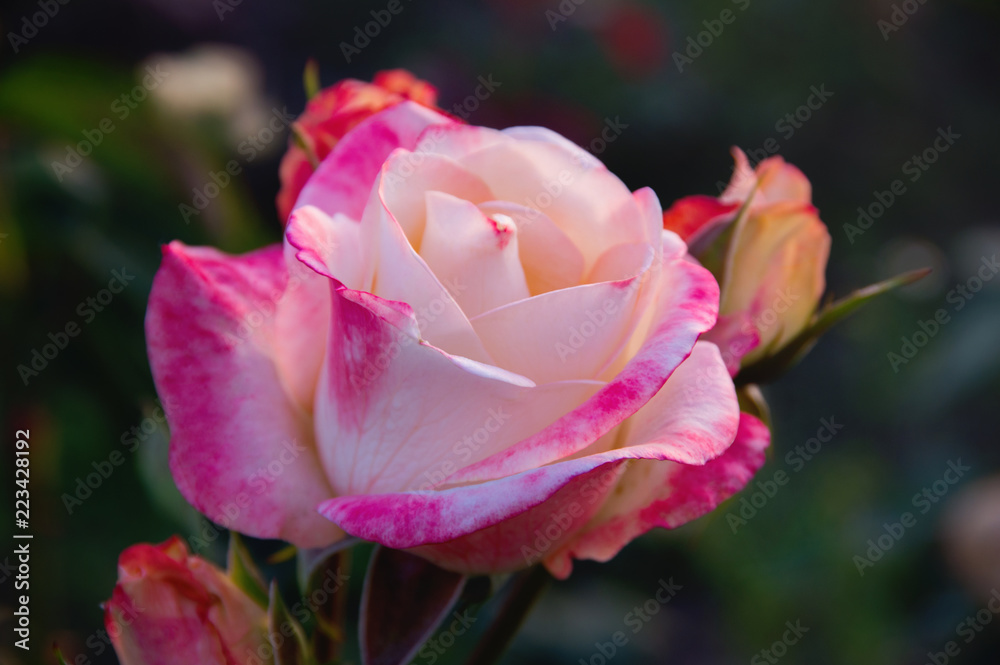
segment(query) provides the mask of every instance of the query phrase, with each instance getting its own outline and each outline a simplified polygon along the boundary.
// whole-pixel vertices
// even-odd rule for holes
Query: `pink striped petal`
[[[436,491],[345,496],[322,503],[320,511],[352,535],[398,549],[407,549],[450,570],[470,574],[514,570],[542,561],[557,575],[565,578],[571,565],[570,553],[578,558],[593,555],[581,545],[577,555],[578,533],[632,470],[640,468],[640,480],[652,467],[655,473],[666,474],[674,491],[651,497],[663,524],[648,524],[673,526],[700,515],[743,486],[762,462],[767,430],[753,418],[745,415],[733,449],[701,467],[677,463],[696,459],[691,448],[703,448],[712,452],[726,450],[732,440],[732,413],[715,410],[719,423],[700,415],[698,408],[681,408],[683,414],[673,421],[674,432],[652,441],[562,462],[481,484]],[[708,444],[704,437],[715,437]]]
[[[651,330],[638,352],[615,378],[584,404],[539,433],[479,463],[470,466],[450,478],[450,483],[475,482],[508,476],[562,459],[588,447],[648,402],[662,387],[670,375],[692,350],[699,335],[712,327],[717,317],[719,292],[718,284],[708,271],[686,259],[686,245],[674,234],[665,231],[659,301],[653,304],[656,309]]]
[[[315,417],[321,460],[337,495],[381,493],[435,487],[452,473],[532,435],[590,397],[602,385],[592,381],[576,381],[537,386],[525,378],[498,367],[448,355],[418,339],[416,318],[408,305],[334,285],[330,352],[320,380]]]
[[[261,305],[286,289],[287,272],[280,247],[274,246],[235,258],[209,248],[191,248],[175,242],[164,247],[164,261],[155,278],[146,319],[147,343],[155,382],[164,404],[171,430],[170,465],[179,490],[199,511],[225,526],[257,537],[282,538],[304,547],[327,545],[342,535],[314,513],[317,503],[332,493],[318,465],[310,415],[292,398],[276,348],[280,345],[274,316],[261,316]],[[258,321],[247,336],[241,335],[241,326]]]
[[[763,423],[751,415],[742,412],[734,442],[721,455],[702,465],[693,465],[643,460],[635,462],[622,474],[615,491],[579,538],[557,552],[545,562],[555,577],[566,578],[571,571],[573,559],[609,560],[633,539],[655,527],[675,528],[709,512],[746,485],[765,462],[765,451],[770,441],[770,432]]]

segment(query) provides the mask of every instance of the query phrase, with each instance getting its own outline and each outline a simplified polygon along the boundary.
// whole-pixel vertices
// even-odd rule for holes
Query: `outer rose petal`
[[[642,414],[636,424],[642,440],[620,448],[546,466],[501,479],[441,491],[343,497],[325,502],[319,510],[353,535],[396,548],[407,548],[447,569],[468,573],[511,570],[535,563],[544,556],[556,572],[568,574],[563,546],[575,541],[577,531],[597,511],[618,482],[622,483],[633,467],[649,465],[668,471],[666,478],[720,455],[733,440],[739,414],[734,389],[715,346],[703,343],[693,355],[690,367],[678,370],[674,384],[663,387],[663,397]],[[661,513],[670,506],[670,527],[707,511],[704,499],[713,497],[731,487],[741,488],[751,474],[730,466],[722,466],[716,471],[738,474],[736,481],[709,475],[702,494],[684,484],[683,494],[671,497],[659,494],[647,498],[658,502]],[[702,398],[711,399],[714,408],[706,409]],[[650,490],[644,485],[637,490],[641,498]],[[667,404],[674,408],[667,414],[660,409]],[[676,487],[684,475],[678,475],[672,481]],[[547,544],[537,545],[541,533]]]
[[[739,312],[729,315],[720,315],[717,324],[700,338],[718,346],[731,376],[735,377],[739,371],[742,359],[760,344],[760,333],[754,325],[751,316],[745,312]]]
[[[803,329],[810,319],[825,288],[825,269],[830,248],[829,232],[811,205],[788,201],[769,205],[756,211],[736,230],[731,243],[723,284],[720,311],[724,316],[745,312],[754,322],[760,333],[760,344],[746,355],[745,363],[751,362],[782,346]]]
[[[573,559],[610,560],[631,540],[655,527],[674,528],[705,514],[742,489],[765,462],[765,451],[770,441],[770,433],[765,425],[753,416],[742,412],[734,442],[723,454],[701,466],[639,460],[630,465],[617,482],[625,493],[613,493],[580,537],[544,562],[556,577],[563,579],[570,574]]]
[[[712,327],[717,319],[718,284],[707,270],[687,260],[686,247],[674,234],[664,231],[660,302],[653,303],[657,316],[641,348],[620,373],[588,401],[544,430],[506,450],[459,472],[448,480],[455,483],[481,481],[507,476],[538,467],[569,456],[588,447],[645,404],[660,390],[670,375],[691,351],[699,335]]]
[[[311,417],[298,406],[283,386],[274,316],[266,317],[245,341],[239,332],[251,313],[260,316],[258,303],[268,301],[284,290],[287,273],[280,247],[274,246],[235,258],[208,248],[190,248],[176,242],[164,247],[164,261],[154,281],[145,327],[153,375],[171,427],[170,466],[179,490],[199,511],[231,528],[257,537],[286,539],[302,547],[324,546],[342,535],[314,512],[319,501],[330,496],[331,490],[319,468],[313,442]],[[279,475],[267,470],[276,463],[282,464]]]
[[[719,198],[719,202],[741,204],[757,184],[757,191],[755,195],[754,205],[763,205],[780,201],[792,201],[807,204],[811,201],[811,185],[808,179],[798,168],[785,162],[780,156],[771,157],[760,162],[755,168],[751,168],[745,154],[738,147],[733,147],[731,151],[735,162],[734,172],[727,188]]]
[[[695,236],[708,230],[714,220],[722,221],[739,206],[739,202],[725,203],[714,197],[703,195],[694,195],[677,200],[663,215],[663,228],[676,232],[685,242],[690,242]]]

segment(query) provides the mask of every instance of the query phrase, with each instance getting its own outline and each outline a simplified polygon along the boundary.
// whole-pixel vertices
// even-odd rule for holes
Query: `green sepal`
[[[741,370],[735,378],[735,383],[739,386],[755,383],[766,383],[772,381],[799,362],[811,349],[822,335],[834,325],[874,298],[898,288],[914,283],[931,272],[930,267],[907,272],[857,290],[841,299],[828,304],[814,314],[809,324],[774,355],[767,357]]]
[[[274,665],[316,665],[316,660],[310,650],[305,632],[296,619],[289,613],[280,593],[276,582],[272,581],[270,588],[270,598],[268,608],[268,637],[274,652]]]
[[[53,643],[53,651],[58,665],[72,665],[67,662],[61,651],[57,645]]]
[[[227,559],[227,572],[232,582],[264,609],[268,607],[269,599],[266,585],[260,572],[253,560],[242,539],[236,532],[231,531]]]
[[[318,94],[321,88],[318,62],[313,58],[309,58],[306,63],[303,74],[303,82],[307,100],[310,100]]]

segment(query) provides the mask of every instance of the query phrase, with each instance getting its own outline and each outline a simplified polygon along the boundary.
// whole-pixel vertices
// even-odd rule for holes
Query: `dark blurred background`
[[[424,0],[401,0],[402,11],[366,41],[358,35],[388,3],[222,0],[5,0],[0,16],[0,288],[3,336],[0,352],[4,469],[12,469],[15,428],[31,428],[32,652],[13,648],[11,559],[0,568],[0,663],[54,663],[53,642],[77,665],[116,662],[103,635],[100,605],[114,585],[117,554],[131,543],[198,534],[204,525],[173,489],[164,461],[168,434],[158,411],[144,347],[143,316],[161,244],[175,238],[239,253],[280,239],[277,166],[289,136],[261,134],[273,112],[302,112],[304,63],[315,57],[325,86],[345,77],[368,79],[379,69],[405,67],[438,86],[443,109],[462,103],[486,77],[496,90],[468,113],[468,122],[491,126],[543,124],[590,148],[633,189],[652,185],[664,204],[693,193],[717,194],[731,173],[730,145],[740,145],[755,161],[775,150],[806,173],[833,239],[827,287],[838,295],[906,269],[930,265],[933,275],[868,307],[834,330],[783,382],[766,389],[776,424],[773,455],[757,479],[764,484],[782,470],[789,480],[751,512],[754,485],[706,519],[637,540],[609,564],[582,563],[541,602],[504,663],[603,663],[616,630],[629,638],[611,657],[618,663],[725,664],[733,663],[890,664],[959,663],[997,663],[1000,623],[987,604],[1000,582],[1000,279],[978,281],[1000,249],[996,188],[1000,150],[1000,11],[988,0],[619,2],[600,0],[494,0],[478,4]],[[242,170],[202,211],[184,216],[180,209],[234,158]],[[637,623],[635,613],[669,578],[683,587],[669,604]],[[472,632],[437,660],[455,663],[476,641]],[[831,420],[842,427],[820,449],[807,441]],[[794,644],[772,645],[790,635],[786,622],[808,629]],[[53,358],[33,358],[53,339],[66,342]],[[225,538],[219,537],[201,553],[221,561]],[[916,519],[901,535],[895,525],[907,511]],[[4,497],[13,498],[12,473],[3,472]],[[119,294],[104,291],[115,278],[128,284]],[[256,553],[274,552],[277,543],[254,543]],[[79,326],[75,337],[59,337],[69,323]],[[939,309],[948,322],[930,326]],[[958,656],[942,654],[953,640]]]

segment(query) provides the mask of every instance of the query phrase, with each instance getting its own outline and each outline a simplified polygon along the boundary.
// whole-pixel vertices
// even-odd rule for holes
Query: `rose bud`
[[[281,221],[285,223],[302,188],[315,170],[313,159],[320,163],[345,134],[363,120],[378,112],[407,99],[431,108],[435,107],[437,95],[436,88],[401,69],[378,72],[372,83],[351,79],[344,80],[317,93],[308,103],[304,112],[293,125],[296,136],[290,140],[288,150],[281,162],[279,172],[281,186],[276,203]],[[305,141],[305,149],[296,141]]]
[[[720,197],[694,196],[678,200],[664,215],[665,228],[676,231],[687,242],[693,254],[715,273],[721,284],[720,322],[705,337],[719,345],[732,372],[776,353],[807,326],[816,310],[825,287],[824,274],[830,248],[830,236],[811,201],[811,185],[802,172],[779,157],[769,157],[752,170],[743,151],[734,147],[735,170],[729,185]],[[738,219],[745,205],[744,219]]]
[[[174,537],[159,545],[140,544],[129,547],[120,555],[118,581],[111,598],[105,605],[105,625],[122,665],[226,665],[259,662],[258,650],[269,654],[266,611],[236,586],[224,572],[202,558],[190,555],[183,540]]]

